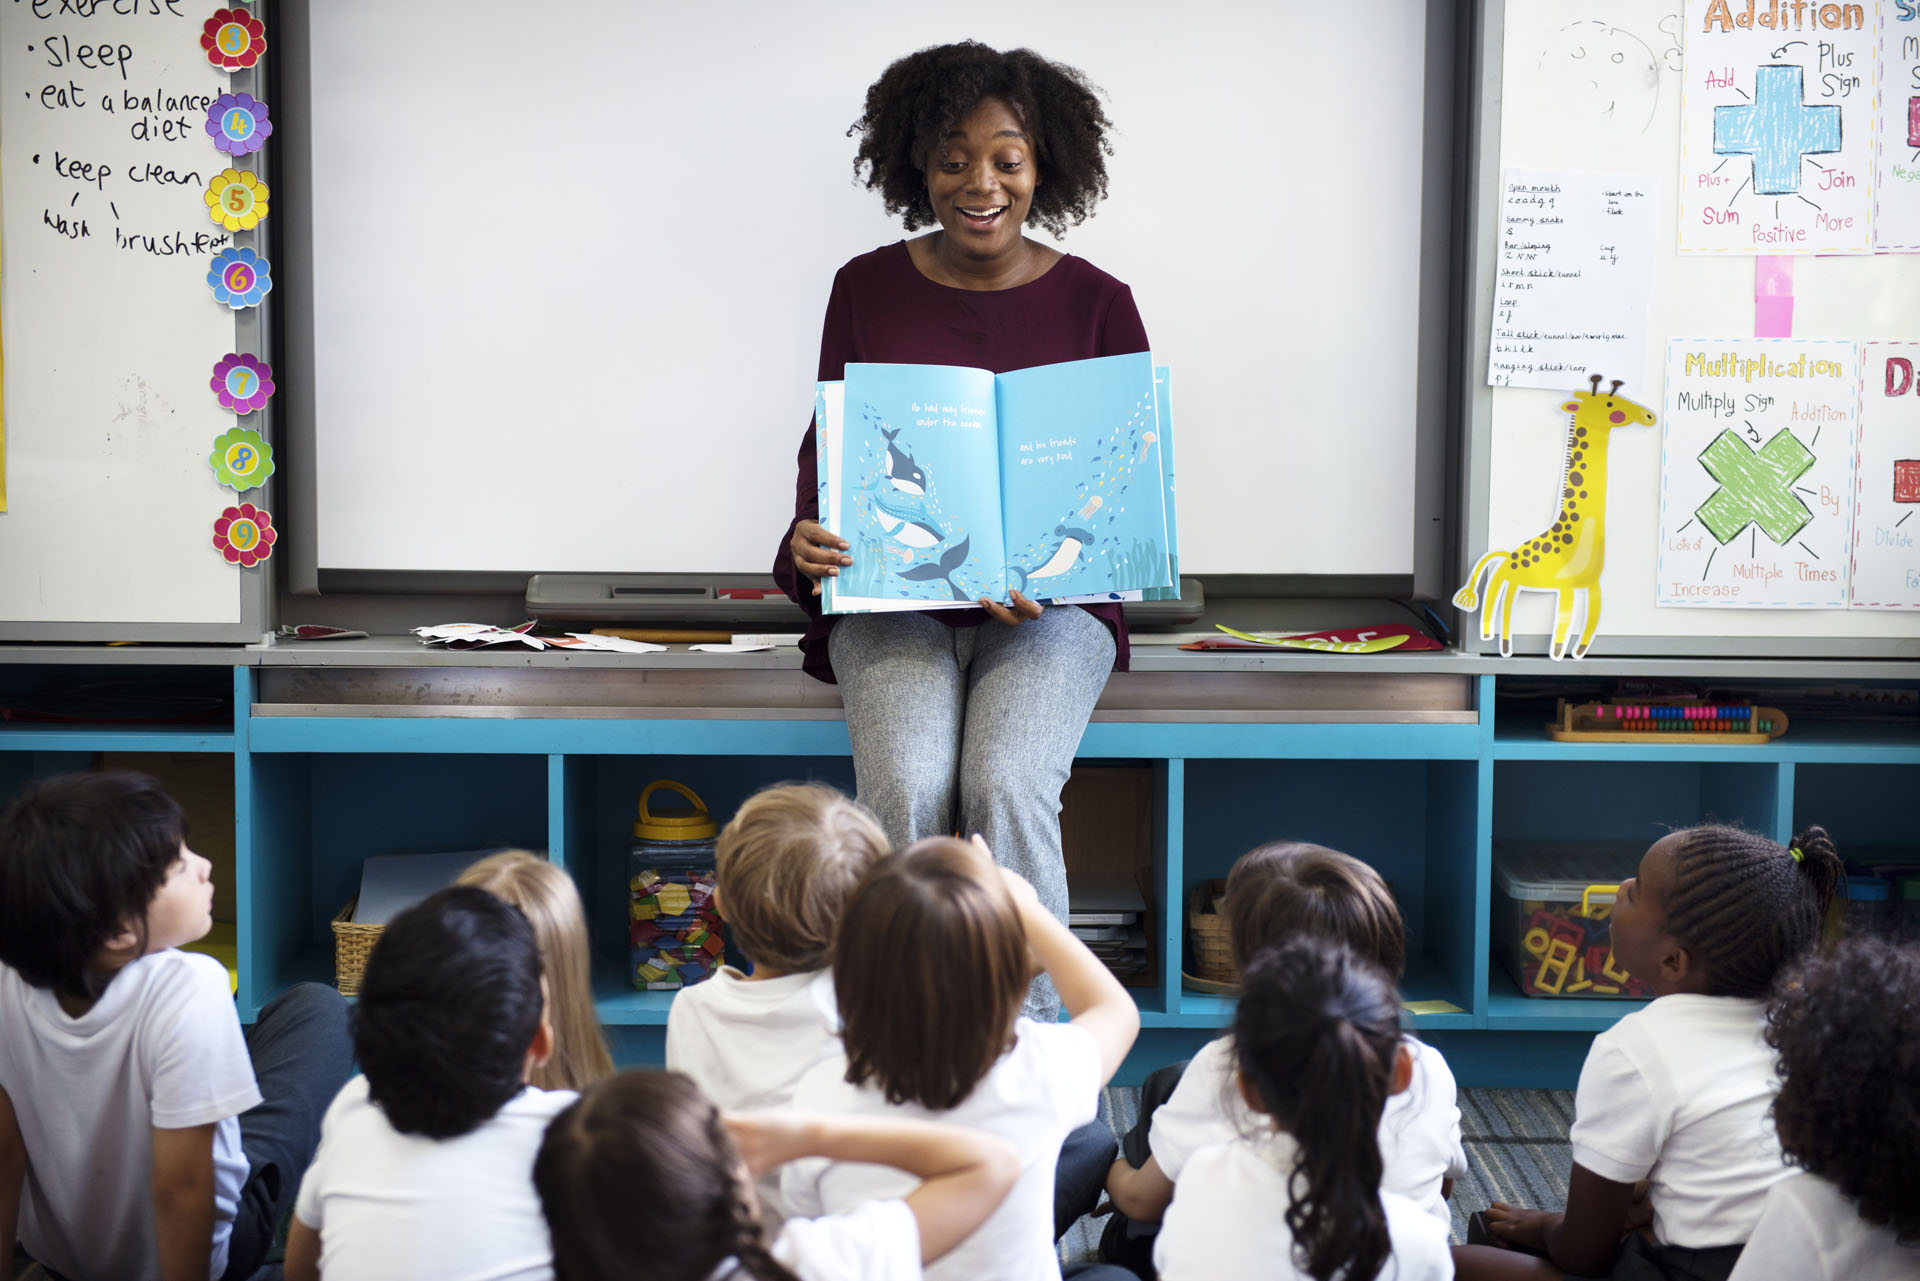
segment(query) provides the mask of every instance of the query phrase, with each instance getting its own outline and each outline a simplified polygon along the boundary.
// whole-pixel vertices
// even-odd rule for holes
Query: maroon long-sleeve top
[[[1058,362],[1149,351],[1147,335],[1128,286],[1083,260],[1068,254],[1039,278],[999,291],[973,291],[939,284],[919,272],[903,240],[852,259],[837,272],[828,303],[821,344],[818,379],[843,380],[848,362],[939,364],[983,368],[999,373]],[[810,421],[798,452],[795,514],[781,540],[772,569],[778,586],[813,617],[801,643],[806,673],[833,682],[826,638],[835,618],[823,614],[811,580],[796,570],[790,545],[794,528],[801,519],[819,519],[815,433]],[[1129,649],[1121,604],[1081,605],[1105,623],[1115,636],[1117,670],[1127,670]],[[974,626],[990,619],[983,609],[932,611],[933,617],[952,627]]]

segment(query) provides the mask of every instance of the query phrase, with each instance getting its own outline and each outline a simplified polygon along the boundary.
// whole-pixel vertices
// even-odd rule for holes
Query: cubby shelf
[[[1409,1025],[1442,1045],[1462,1083],[1570,1084],[1587,1038],[1644,1002],[1525,998],[1495,958],[1494,848],[1502,842],[1593,841],[1648,843],[1667,829],[1712,819],[1741,822],[1780,840],[1812,822],[1829,827],[1843,851],[1915,862],[1910,800],[1920,792],[1920,723],[1794,718],[1789,734],[1768,746],[1560,744],[1548,739],[1537,707],[1495,709],[1505,675],[1470,677],[1471,710],[1392,722],[1365,715],[1100,711],[1078,749],[1081,763],[1151,768],[1151,935],[1157,981],[1135,991],[1144,1029],[1123,1080],[1192,1050],[1232,1020],[1232,998],[1182,990],[1187,896],[1254,845],[1278,837],[1326,843],[1370,862],[1392,886],[1406,920],[1410,955],[1402,993],[1409,1002],[1450,1002],[1459,1012],[1410,1014]],[[619,1052],[631,1062],[657,1058],[673,992],[635,992],[625,980],[626,850],[635,797],[648,780],[671,777],[696,788],[720,817],[768,782],[809,777],[852,789],[847,730],[835,711],[798,698],[777,706],[499,706],[395,697],[385,706],[263,700],[255,661],[113,664],[0,662],[0,694],[44,700],[70,684],[98,715],[103,687],[130,691],[124,721],[95,724],[0,723],[0,802],[34,778],[90,766],[102,753],[230,757],[240,1012],[247,1019],[287,983],[333,976],[332,916],[356,890],[361,860],[374,853],[519,845],[547,851],[580,885],[596,944],[595,1001]],[[232,710],[209,726],[138,724],[157,705]],[[1534,698],[1554,681],[1581,678],[1533,669],[1514,681]],[[475,663],[511,693],[515,674],[496,663]]]

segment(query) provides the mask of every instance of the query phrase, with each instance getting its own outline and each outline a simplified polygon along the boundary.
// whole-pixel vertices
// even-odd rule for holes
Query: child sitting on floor
[[[1232,1039],[1232,1082],[1251,1118],[1242,1135],[1199,1149],[1186,1163],[1153,1250],[1160,1281],[1216,1281],[1220,1278],[1312,1278],[1316,1281],[1444,1281],[1453,1274],[1445,1227],[1409,1198],[1382,1189],[1382,1154],[1377,1138],[1387,1100],[1406,1092],[1414,1073],[1415,1049],[1401,1037],[1398,996],[1385,974],[1334,939],[1308,931],[1256,955],[1243,969]]]
[[[1787,1161],[1804,1171],[1774,1184],[1730,1281],[1761,1281],[1781,1277],[1802,1281],[1907,1281],[1920,1276],[1920,1039],[1920,947],[1866,936],[1842,942],[1831,954],[1809,959],[1783,977],[1769,1011],[1768,1042],[1778,1051],[1781,1086],[1772,1110]]]
[[[553,1041],[552,1056],[532,1073],[527,1083],[543,1089],[582,1090],[613,1073],[613,1061],[593,1003],[590,948],[583,906],[571,875],[545,858],[524,850],[507,850],[479,860],[459,876],[455,883],[487,890],[523,912],[534,929],[546,982]]]
[[[533,1174],[551,1230],[557,1275],[567,1281],[909,1281],[975,1229],[999,1205],[1020,1171],[1012,1144],[974,1131],[902,1119],[817,1117],[785,1109],[723,1116],[690,1079],[676,1072],[629,1071],[600,1084],[551,1122]],[[874,1201],[843,1217],[788,1220],[770,1239],[762,1225],[749,1180],[801,1155],[896,1168],[917,1184],[900,1199]]]
[[[451,886],[393,918],[368,957],[354,1020],[354,1046],[363,1074],[345,1085],[325,1114],[318,1151],[300,1189],[286,1249],[287,1281],[315,1281],[321,1274],[363,1281],[432,1277],[439,1281],[542,1281],[552,1275],[550,1245],[531,1179],[532,1163],[548,1121],[575,1098],[573,1091],[545,1091],[525,1083],[551,1055],[552,1038],[534,929],[517,909],[475,886]]]
[[[0,814],[0,1211],[0,1265],[11,1265],[16,1242],[46,1268],[75,1279],[250,1277],[272,1243],[276,1224],[313,1153],[321,1111],[350,1070],[346,1005],[337,992],[312,984],[297,985],[267,1005],[244,1032],[236,1016],[227,972],[216,959],[175,950],[209,932],[214,891],[209,862],[186,846],[183,811],[153,780],[137,773],[65,775],[33,785]]]
[[[1816,945],[1827,904],[1844,868],[1824,830],[1809,828],[1789,848],[1739,828],[1715,825],[1676,831],[1656,842],[1641,859],[1638,876],[1622,884],[1610,918],[1616,960],[1653,990],[1656,999],[1596,1036],[1581,1072],[1571,1133],[1573,1163],[1565,1212],[1519,1209],[1496,1202],[1486,1213],[1488,1233],[1515,1251],[1480,1244],[1455,1247],[1457,1271],[1465,1278],[1596,1276],[1724,1281],[1757,1224],[1770,1187],[1791,1175],[1768,1115],[1775,1089],[1775,1053],[1766,1041],[1766,1002],[1779,972]],[[1650,1234],[1629,1219],[1639,1180],[1645,1180]]]
[[[1395,980],[1404,970],[1406,949],[1403,921],[1389,889],[1374,868],[1348,855],[1310,843],[1273,842],[1243,854],[1229,873],[1224,901],[1234,964],[1241,971],[1264,948],[1305,935],[1336,939]],[[1159,1221],[1189,1158],[1202,1147],[1247,1133],[1252,1117],[1237,1088],[1234,1046],[1230,1035],[1206,1045],[1187,1066],[1156,1073],[1143,1093],[1142,1124],[1108,1174],[1108,1189],[1117,1212],[1103,1234],[1102,1256],[1147,1276],[1153,1224]],[[1446,1204],[1452,1181],[1465,1173],[1455,1081],[1441,1053],[1409,1036],[1404,1039],[1414,1067],[1410,1087],[1386,1100],[1377,1138],[1384,1168],[1382,1187],[1411,1199],[1442,1223],[1451,1222]],[[1152,1094],[1166,1101],[1155,1110],[1148,1106]]]
[[[843,1116],[923,1118],[960,1125],[1009,1139],[1019,1151],[1022,1174],[1012,1193],[984,1226],[926,1272],[932,1278],[1058,1281],[1061,1269],[1053,1247],[1053,1191],[1057,1158],[1067,1132],[1095,1119],[1100,1088],[1112,1077],[1136,1037],[1140,1019],[1133,999],[1099,960],[1042,906],[1029,883],[996,867],[982,842],[927,837],[877,865],[856,890],[842,918],[833,967],[846,1052],[812,1070],[795,1093],[796,1107]],[[902,1196],[912,1180],[871,1165],[840,1160],[796,1162],[783,1171],[782,1189],[790,1212],[808,1216],[850,1213],[866,1203]],[[1052,977],[1072,1022],[1045,1025],[1019,1015],[1036,964]]]

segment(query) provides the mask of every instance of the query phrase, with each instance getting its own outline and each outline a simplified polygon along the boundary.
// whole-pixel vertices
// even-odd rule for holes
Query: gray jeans
[[[1059,824],[1060,796],[1082,735],[1115,659],[1114,639],[1102,622],[1078,607],[1060,606],[1014,628],[989,620],[976,627],[951,628],[925,613],[852,615],[838,620],[829,636],[830,655],[846,711],[859,800],[874,812],[895,846],[929,835],[980,833],[999,862],[1031,881],[1047,909],[1064,922],[1068,900]],[[1029,992],[1025,1013],[1044,1022],[1058,1019],[1059,998],[1050,979],[1041,975]]]

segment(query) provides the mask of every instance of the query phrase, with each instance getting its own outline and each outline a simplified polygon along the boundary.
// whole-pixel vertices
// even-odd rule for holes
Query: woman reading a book
[[[1023,235],[1030,219],[1057,237],[1089,216],[1106,193],[1109,119],[1084,75],[1024,49],[1003,53],[969,42],[926,49],[897,61],[867,90],[855,170],[910,231],[937,223],[932,232],[858,256],[838,270],[827,306],[817,377],[840,381],[848,362],[945,364],[1004,371],[1150,349],[1129,288],[1089,263]],[[1126,668],[1127,642],[1120,604],[1050,607],[1017,591],[973,609],[822,616],[819,581],[852,564],[848,541],[819,524],[815,435],[810,425],[799,449],[795,513],[775,559],[775,579],[814,619],[802,643],[807,673],[841,685],[861,801],[874,810],[894,844],[956,831],[982,834],[998,859],[1034,884],[1048,910],[1065,920],[1067,892],[1058,821],[1059,798],[1081,736],[1110,670]],[[1027,1012],[1048,1022],[1058,1016],[1058,996],[1044,975],[1029,994]],[[904,451],[888,475],[897,490],[925,481]]]

